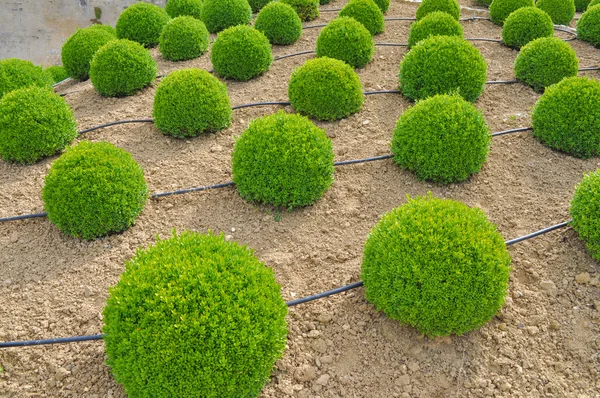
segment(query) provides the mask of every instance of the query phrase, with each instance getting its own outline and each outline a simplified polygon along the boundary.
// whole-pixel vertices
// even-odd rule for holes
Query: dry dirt
[[[166,238],[172,230],[219,231],[254,249],[259,258],[274,269],[285,300],[301,297],[359,280],[362,248],[368,233],[382,214],[405,202],[407,194],[414,196],[428,193],[481,207],[507,240],[568,219],[569,201],[582,174],[599,168],[598,159],[580,160],[549,150],[527,132],[494,138],[490,156],[482,171],[464,183],[447,186],[424,184],[389,160],[337,168],[333,187],[313,206],[281,214],[280,219],[268,208],[245,203],[232,188],[149,201],[135,226],[121,234],[88,243],[63,235],[46,218],[0,224],[0,341],[46,338],[100,333],[108,286],[114,285],[137,247],[153,244],[156,234]],[[480,330],[461,336],[431,339],[378,313],[365,301],[362,289],[289,309],[289,345],[262,397],[600,397],[600,267],[589,255],[573,230],[563,229],[508,248],[514,260],[507,302],[500,314]],[[152,192],[230,181],[230,157],[235,137],[241,134],[251,119],[274,112],[277,106],[235,110],[233,126],[219,133],[186,140],[165,137],[151,124],[123,125],[89,133],[84,139],[95,141],[106,140],[130,151],[144,169]],[[124,397],[124,390],[114,382],[106,365],[102,341],[0,350],[0,397]],[[398,94],[368,96],[361,113],[334,123],[319,123],[333,140],[336,161],[386,154],[397,117],[412,104]],[[72,106],[81,129],[115,120],[151,117],[154,86],[126,99],[101,98],[88,82],[66,84],[60,91],[77,91],[65,98]],[[16,166],[0,162],[0,217],[44,210],[40,195],[45,174],[55,157],[32,166]],[[522,84],[488,86],[476,105],[483,110],[492,131],[531,125],[530,110],[540,96]],[[227,81],[233,105],[259,101],[286,101],[287,84],[292,70],[311,56],[302,56],[274,62],[267,74],[245,83]],[[358,72],[366,90],[396,89],[398,66],[406,50],[398,47],[377,47],[373,62]],[[512,66],[517,52],[497,43],[475,42],[489,64],[489,80],[513,79]],[[463,22],[466,37],[500,38],[501,29],[488,21]],[[410,22],[393,21],[375,41],[406,43]],[[276,56],[314,48],[319,29],[308,29],[294,46],[273,48]],[[160,73],[191,66],[211,69],[208,53],[197,60],[175,64],[162,60],[154,49]],[[597,65],[599,50],[581,41],[570,42],[585,66]],[[413,17],[418,5],[393,0],[387,17]],[[332,19],[336,13],[323,13],[317,24]],[[335,0],[325,8],[341,7],[345,1]],[[487,14],[463,9],[463,16]]]

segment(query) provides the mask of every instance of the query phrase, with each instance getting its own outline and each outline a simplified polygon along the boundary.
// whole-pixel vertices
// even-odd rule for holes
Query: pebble
[[[295,375],[296,380],[300,381],[301,382],[306,382],[314,380],[316,377],[316,368],[310,365],[303,365],[296,369],[294,376]]]
[[[331,376],[327,374],[323,374],[317,379],[315,383],[318,385],[325,386],[328,384],[330,377]]]
[[[556,296],[558,292],[558,290],[555,283],[551,280],[545,280],[540,283],[540,285],[541,289],[547,293],[552,296]]]
[[[371,122],[369,120],[365,120],[361,123],[364,125],[367,125]]]
[[[323,323],[327,323],[331,321],[332,319],[332,315],[327,313],[322,313],[324,314],[319,314],[316,319],[320,322]]]
[[[55,380],[57,381],[61,381],[65,379],[69,374],[69,371],[63,367],[61,367],[57,369],[55,373]]]
[[[575,276],[575,281],[578,283],[582,284],[586,284],[590,282],[591,278],[589,273],[588,272],[584,272]]]

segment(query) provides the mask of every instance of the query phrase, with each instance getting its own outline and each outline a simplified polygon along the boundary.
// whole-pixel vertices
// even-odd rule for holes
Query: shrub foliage
[[[168,0],[164,9],[171,18],[175,18],[181,16],[189,16],[193,17],[197,19],[201,19],[201,11],[203,3],[203,0]]]
[[[417,21],[420,20],[430,13],[432,12],[439,11],[446,12],[458,21],[460,17],[460,6],[457,0],[423,0],[419,6],[416,13],[416,17]]]
[[[62,66],[57,65],[53,65],[44,69],[44,72],[51,76],[53,82],[56,83],[60,82],[70,77],[69,76],[69,75],[65,68]]]
[[[577,38],[581,40],[585,41],[595,46],[600,46],[600,7],[596,7],[594,6],[583,13],[583,14],[577,23]]]
[[[588,250],[591,256],[597,260],[600,260],[600,169],[598,171],[587,174],[576,188],[574,196],[571,202],[570,213],[573,220],[572,223],[573,228],[578,232],[580,238],[585,241]]]
[[[139,43],[147,47],[155,47],[159,42],[160,34],[170,18],[165,9],[150,3],[143,2],[139,2],[129,6],[123,11],[117,20],[116,27],[117,37],[120,39],[128,39]]]
[[[209,34],[203,22],[190,16],[181,16],[170,20],[162,31],[159,41],[159,48],[162,56],[166,59],[173,61],[182,61],[197,58],[207,51],[209,43]]]
[[[246,25],[251,21],[252,15],[252,10],[247,0],[204,0],[202,11],[202,20],[205,24],[209,32],[216,33],[233,26],[240,25]]]
[[[351,17],[363,24],[372,35],[376,35],[383,32],[385,28],[383,12],[382,13],[380,8],[371,0],[350,0],[342,9],[339,14],[340,17]]]
[[[435,11],[430,13],[429,13],[424,17],[411,25],[408,41],[409,47],[412,47],[419,42],[432,36],[454,36],[463,37],[463,28],[461,24],[448,13],[441,11]]]
[[[319,0],[281,0],[282,2],[291,6],[297,13],[301,20],[306,22],[311,21],[319,17]]]
[[[537,0],[536,6],[544,11],[549,14],[552,19],[554,24],[568,25],[573,18],[575,14],[575,5],[574,0]]]
[[[290,5],[277,1],[273,1],[268,4],[259,12],[255,22],[255,28],[263,33],[269,40],[272,44],[283,45],[289,45],[295,43],[300,37],[302,33],[302,21],[295,11]]]
[[[266,5],[273,1],[274,0],[248,0],[251,7],[253,13],[257,13],[261,11]]]
[[[585,11],[590,3],[590,0],[574,0],[574,6],[575,4],[576,11],[583,12]]]
[[[93,25],[84,29],[78,29],[72,36],[68,38],[61,50],[61,57],[63,65],[70,76],[78,80],[84,80],[88,79],[91,60],[100,47],[111,41],[116,39],[116,35],[114,34],[103,25]]]
[[[600,4],[600,0],[591,0],[586,10],[587,10],[591,9],[594,6]]]
[[[502,31],[502,42],[507,46],[519,49],[528,43],[536,39],[544,37],[551,37],[555,34],[552,20],[547,13],[535,7],[522,7],[509,15],[505,20]]]
[[[500,26],[503,26],[504,22],[509,15],[515,11],[521,8],[526,7],[535,7],[534,0],[494,0],[491,4],[489,8],[490,12],[490,17],[493,23]]]
[[[354,68],[362,68],[371,61],[374,50],[374,41],[369,31],[360,23],[354,19],[349,17],[340,17],[331,21],[320,33],[317,40],[316,51],[317,57],[327,57],[342,60]]]
[[[0,98],[11,91],[32,86],[45,87],[50,87],[53,83],[49,74],[45,73],[41,67],[35,66],[32,62],[13,58],[0,60]]]
[[[378,6],[382,12],[382,13],[386,13],[388,11],[390,4],[390,0],[374,0],[374,1]]]

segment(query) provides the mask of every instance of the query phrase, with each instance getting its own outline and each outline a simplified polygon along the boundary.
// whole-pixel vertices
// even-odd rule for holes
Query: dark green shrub
[[[24,88],[10,92],[0,99],[0,158],[6,161],[28,164],[32,164],[44,157],[53,155],[71,143],[77,135],[77,125],[72,111],[63,98],[46,88],[34,86]]]
[[[600,106],[600,82],[591,79],[580,77],[572,77],[565,79],[554,85],[547,88],[536,104],[532,113],[533,125],[533,135],[550,148],[561,151],[580,158],[589,158],[595,156],[600,156]]]
[[[460,6],[457,0],[423,0],[419,6],[416,12],[416,17],[417,21],[421,19],[431,12],[440,11],[445,12],[452,16],[454,19],[459,20],[460,16]]]
[[[276,360],[281,358],[286,346],[287,326],[285,319],[287,308],[272,270],[257,259],[251,250],[234,242],[226,242],[223,237],[186,231],[138,252],[128,263],[116,286],[109,289],[109,297],[104,312],[104,339],[109,366],[117,381],[122,384],[130,397],[204,397],[208,398],[229,397],[257,397],[270,375]]]
[[[310,60],[300,67],[293,71],[288,88],[288,96],[292,106],[299,112],[320,120],[330,121],[344,118],[360,110],[364,101],[361,82],[358,76],[350,66],[342,61],[325,57],[321,57],[316,59]]]
[[[53,163],[45,179],[45,185],[42,191],[42,196],[49,220],[63,232],[78,238],[90,240],[123,231],[132,226],[145,204],[148,197],[148,191],[142,170],[129,153],[106,142],[96,142],[83,141],[75,146],[68,148],[60,158]]]
[[[494,0],[489,7],[490,11],[490,17],[493,23],[500,26],[503,26],[504,22],[509,15],[515,11],[521,8],[526,7],[535,7],[534,0]]]
[[[45,87],[51,87],[53,82],[49,74],[45,73],[41,67],[35,66],[32,62],[13,58],[0,60],[0,98],[11,91],[32,86]]]
[[[116,35],[109,32],[104,25],[93,25],[84,29],[78,29],[72,36],[68,38],[62,48],[61,53],[62,62],[66,70],[71,77],[78,80],[84,80],[88,79],[91,60],[98,50],[107,43],[116,39]]]
[[[577,23],[577,38],[581,40],[585,41],[595,46],[600,46],[600,7],[593,7],[585,11]]]
[[[201,11],[203,3],[203,0],[168,0],[164,9],[171,18],[175,18],[181,16],[189,16],[193,17],[197,19],[201,19]]]
[[[243,81],[248,80],[263,73],[268,70],[273,60],[271,45],[268,39],[263,33],[252,27],[245,25],[239,25],[227,29],[219,34],[212,47],[211,54],[211,60],[216,73],[223,77]]]
[[[452,36],[434,36],[417,43],[405,56],[400,65],[400,87],[404,95],[413,100],[423,99],[436,94],[447,94],[456,92],[469,101],[474,102],[483,91],[486,83],[487,65],[485,60],[477,48],[460,37]]]
[[[575,52],[571,46],[563,40],[556,37],[545,37],[533,40],[522,48],[515,61],[514,71],[517,78],[529,85],[536,91],[541,91],[548,86],[557,83],[566,77],[577,76],[579,63]]]
[[[257,13],[264,7],[268,4],[274,0],[248,0],[249,3],[251,7],[253,13]]]
[[[202,11],[202,20],[205,24],[209,32],[216,33],[233,26],[240,25],[247,25],[251,21],[252,15],[252,10],[247,0],[204,0]]]
[[[583,12],[585,11],[590,3],[590,0],[575,0],[574,2],[576,9],[576,11]]]
[[[478,4],[485,7],[489,7],[492,1],[490,0],[477,0],[477,4]]]
[[[564,25],[568,25],[573,18],[575,14],[575,7],[574,0],[537,0],[536,6],[544,11],[549,14],[552,19],[554,24]]]
[[[320,0],[320,5],[325,5],[330,3],[332,1],[330,0]]]
[[[173,61],[182,61],[197,58],[207,51],[209,43],[209,33],[203,22],[190,16],[181,16],[170,20],[162,31],[159,41],[159,48],[162,56],[166,59]]]
[[[373,36],[374,35],[384,32],[385,27],[383,14],[377,5],[371,0],[350,0],[339,13],[340,18],[344,16],[353,18],[365,26]]]
[[[44,72],[48,74],[52,77],[54,84],[65,80],[69,78],[69,74],[63,66],[54,65],[44,69]]]
[[[437,95],[419,102],[400,116],[395,129],[392,141],[392,151],[397,164],[414,172],[419,179],[445,184],[462,181],[480,170],[486,160],[491,140],[489,129],[481,112],[474,105],[457,95]]]
[[[573,228],[578,232],[580,238],[585,241],[588,250],[591,256],[597,260],[600,260],[600,169],[598,171],[587,174],[576,188],[574,196],[571,202],[570,213],[573,220],[572,223]]]
[[[415,45],[419,42],[432,36],[456,36],[463,37],[463,28],[461,24],[448,13],[441,11],[435,11],[428,14],[424,17],[411,25],[408,41],[409,48]]]
[[[147,47],[155,47],[159,42],[160,34],[170,18],[166,11],[162,8],[153,4],[143,2],[139,2],[131,5],[122,12],[117,21],[116,25],[117,37],[120,39],[126,39],[137,42]]]
[[[545,37],[550,37],[554,35],[554,29],[552,20],[547,13],[535,7],[522,7],[509,15],[505,20],[502,31],[502,42],[506,45],[517,49],[538,38]]]
[[[319,0],[279,0],[291,6],[295,10],[302,21],[311,21],[319,17]]]
[[[366,298],[390,318],[415,327],[422,333],[431,336],[455,334],[460,335],[483,326],[502,308],[507,292],[511,259],[501,235],[497,231],[495,225],[489,222],[481,209],[471,208],[460,202],[438,199],[430,197],[414,198],[383,216],[369,235],[364,249],[361,278],[364,282]]]
[[[374,1],[378,6],[382,12],[382,13],[386,13],[389,8],[390,4],[390,0],[374,0]]]
[[[281,111],[279,113],[253,120],[248,128],[236,142],[232,157],[232,175],[240,196],[249,201],[290,208],[309,205],[320,199],[333,182],[333,153],[331,140],[326,136],[325,131],[319,128],[306,118],[297,114],[287,114]]]
[[[200,69],[187,69],[172,72],[159,83],[154,99],[153,117],[156,127],[164,134],[182,138],[195,136],[207,132],[215,132],[230,126],[232,118],[232,111],[226,86],[210,73]]]
[[[594,6],[600,4],[600,0],[592,0],[588,5],[586,10],[588,10],[592,8]]]
[[[290,5],[277,1],[273,1],[266,5],[258,14],[254,27],[265,35],[272,44],[287,45],[295,43],[300,37],[302,33],[302,22],[294,9]]]
[[[354,68],[361,68],[371,61],[374,50],[374,41],[369,31],[360,23],[353,18],[347,17],[340,17],[331,21],[320,33],[317,40],[316,51],[317,57],[327,57],[342,60]]]
[[[95,89],[103,96],[118,97],[130,95],[151,84],[156,77],[157,65],[150,53],[142,45],[132,41],[124,39],[109,42],[98,50],[90,65],[90,78]]]

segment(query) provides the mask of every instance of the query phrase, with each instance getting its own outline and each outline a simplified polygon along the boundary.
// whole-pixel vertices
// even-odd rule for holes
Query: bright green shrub
[[[116,39],[116,35],[110,33],[104,25],[93,25],[84,29],[79,29],[70,37],[66,41],[61,50],[61,56],[62,62],[66,70],[71,77],[78,80],[84,80],[88,79],[91,60],[98,50],[107,43]]]
[[[586,174],[576,188],[574,196],[571,202],[570,213],[573,220],[572,223],[573,228],[578,232],[580,238],[585,241],[588,250],[591,256],[597,260],[600,260],[600,169],[598,171]]]
[[[49,220],[63,232],[78,238],[90,240],[123,231],[132,226],[145,204],[148,197],[148,191],[142,170],[129,153],[106,142],[96,142],[83,141],[75,146],[68,148],[60,158],[53,163],[45,179],[45,185],[42,191],[42,196]]]
[[[320,33],[317,40],[316,51],[317,57],[327,57],[342,60],[354,68],[361,68],[371,61],[374,50],[374,41],[369,31],[360,23],[353,18],[347,17],[340,17],[331,21]]]
[[[53,82],[49,74],[45,73],[41,67],[35,66],[32,62],[13,58],[0,60],[0,98],[11,91],[32,86],[45,87],[51,87]]]
[[[362,90],[362,85],[358,76],[350,66],[342,61],[325,57],[320,57],[306,62],[306,63],[293,71],[288,88],[288,96],[292,106],[299,112],[320,120],[330,121],[342,119],[360,110],[364,101]]]
[[[550,37],[554,35],[554,29],[552,20],[547,13],[535,7],[522,7],[509,15],[505,20],[502,31],[502,41],[505,45],[518,49],[530,42],[538,38],[545,37]]]
[[[382,12],[382,13],[386,13],[388,11],[390,4],[390,0],[374,0],[374,1],[378,6]]]
[[[533,127],[533,135],[550,148],[561,151],[580,158],[589,158],[595,156],[600,156],[600,106],[600,82],[582,77],[573,77],[565,79],[554,85],[547,88],[536,104],[532,113]]]
[[[280,0],[280,1],[289,5],[295,10],[302,21],[311,21],[319,17],[319,0]]]
[[[150,53],[140,44],[124,39],[109,42],[98,50],[91,62],[90,69],[90,79],[95,89],[103,96],[114,97],[128,96],[151,84],[157,76],[157,65]]]
[[[493,23],[500,26],[503,26],[504,22],[509,15],[515,11],[521,8],[526,7],[535,7],[534,0],[494,0],[491,4],[489,8],[490,12],[490,17]]]
[[[411,25],[408,41],[409,47],[412,47],[422,40],[426,39],[432,36],[456,36],[463,37],[463,28],[461,24],[448,13],[441,11],[435,11],[428,14],[424,17]]]
[[[474,105],[457,95],[437,95],[419,102],[400,116],[395,129],[392,141],[392,151],[397,164],[414,172],[419,179],[445,184],[462,181],[480,170],[486,160],[491,140],[489,129],[481,112]]]
[[[163,79],[158,85],[154,99],[153,117],[156,127],[164,134],[182,138],[195,136],[207,132],[215,132],[230,126],[232,118],[232,110],[226,86],[210,73],[200,69],[185,69],[172,72]]]
[[[203,0],[168,0],[164,9],[171,18],[175,18],[181,16],[189,16],[193,17],[197,19],[201,19],[201,11],[203,3]]]
[[[576,11],[583,12],[585,11],[590,3],[590,0],[574,0],[574,4],[576,8]]]
[[[405,56],[400,65],[399,77],[401,90],[406,97],[414,100],[423,99],[436,94],[447,94],[456,92],[469,101],[474,102],[483,91],[486,84],[487,64],[477,48],[460,37],[452,36],[434,36],[417,43]]]
[[[460,202],[439,199],[428,196],[414,199],[384,215],[369,235],[364,249],[361,278],[364,282],[366,298],[390,318],[415,327],[422,333],[431,336],[455,334],[460,335],[483,326],[502,308],[507,292],[511,259],[501,235],[497,231],[495,225],[489,222],[481,209],[471,208]]]
[[[289,45],[295,43],[300,37],[302,33],[302,22],[294,9],[289,5],[276,0],[266,5],[258,14],[254,27],[265,35],[272,44],[285,45]]]
[[[585,11],[577,23],[577,38],[584,41],[588,42],[595,46],[600,46],[600,7],[593,7]]]
[[[98,29],[110,34],[116,38],[117,38],[117,34],[116,29],[109,25],[99,24],[94,24],[87,28],[95,27],[92,29]]]
[[[241,196],[248,201],[290,208],[309,205],[320,199],[333,182],[333,153],[331,140],[327,137],[325,131],[319,128],[306,118],[297,114],[287,114],[282,111],[276,114],[256,119],[251,122],[249,127],[236,141],[232,159],[232,169],[233,179]]]
[[[380,8],[371,0],[350,0],[339,13],[340,18],[344,16],[353,18],[365,26],[373,36],[383,32],[385,28],[383,12],[382,13]]]
[[[586,10],[588,10],[592,8],[594,6],[600,4],[600,0],[592,0],[588,5]]]
[[[197,58],[207,51],[209,43],[209,33],[203,22],[190,16],[181,16],[170,20],[162,31],[159,41],[159,48],[162,56],[166,59],[173,61],[182,61]]]
[[[249,3],[251,7],[253,13],[257,13],[264,7],[268,4],[274,0],[248,0]]]
[[[43,69],[45,70],[43,71],[51,76],[54,83],[55,84],[62,81],[66,80],[69,76],[68,72],[66,70],[63,66],[55,65]]]
[[[428,14],[432,12],[439,11],[446,12],[458,21],[460,17],[460,6],[457,0],[423,0],[419,6],[416,12],[416,17],[417,21],[422,19]]]
[[[71,143],[77,135],[77,125],[72,110],[64,99],[47,88],[32,86],[10,92],[0,99],[0,158],[6,161],[28,164],[32,164],[44,157],[53,155]]]
[[[166,11],[162,8],[153,4],[143,2],[139,2],[131,5],[122,12],[117,21],[116,25],[117,37],[120,39],[126,39],[137,42],[147,47],[155,47],[159,42],[160,34],[170,18]]]
[[[514,71],[517,78],[529,85],[536,91],[541,91],[548,86],[557,83],[566,77],[577,76],[579,62],[575,52],[571,46],[563,40],[556,37],[545,37],[533,40],[522,48],[515,61]]]
[[[251,21],[252,15],[252,10],[247,0],[204,0],[202,11],[202,20],[205,24],[209,32],[216,33],[233,26],[240,25],[247,25]]]
[[[554,24],[564,25],[568,25],[573,18],[575,14],[575,5],[574,0],[537,0],[536,6],[544,11],[549,14],[552,19]]]

